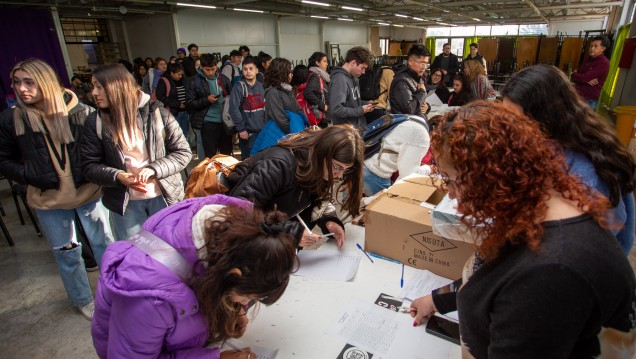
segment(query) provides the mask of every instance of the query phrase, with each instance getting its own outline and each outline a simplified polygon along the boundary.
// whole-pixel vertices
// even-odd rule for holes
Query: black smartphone
[[[443,318],[436,316],[432,316],[428,321],[426,328],[426,332],[430,334],[434,335],[438,337],[452,342],[460,346],[460,339],[459,324]]]

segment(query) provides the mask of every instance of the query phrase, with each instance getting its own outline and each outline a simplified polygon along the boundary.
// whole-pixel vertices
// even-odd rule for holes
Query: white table
[[[355,278],[350,282],[321,281],[293,276],[285,293],[277,303],[268,307],[261,304],[242,339],[250,344],[279,349],[277,359],[301,358],[306,359],[335,359],[346,344],[340,338],[324,334],[341,312],[344,304],[352,298],[357,298],[373,304],[380,293],[398,296],[400,292],[400,284],[402,265],[376,258],[373,264],[363,255]],[[347,223],[344,250],[358,250],[355,243],[360,243],[364,248],[364,228]],[[435,344],[446,345],[446,341],[424,333],[426,341]],[[449,359],[460,358],[460,346],[452,345]],[[329,241],[318,250],[338,248],[334,241]],[[405,280],[417,270],[405,266]],[[421,358],[438,359],[421,352]],[[409,314],[402,314],[407,318]]]

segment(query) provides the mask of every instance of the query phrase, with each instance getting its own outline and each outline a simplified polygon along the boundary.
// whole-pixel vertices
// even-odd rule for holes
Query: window
[[[427,37],[435,37],[446,36],[450,36],[450,27],[429,27],[427,30]]]
[[[380,42],[381,54],[384,55],[388,55],[389,51],[389,39],[387,38],[380,38]]]
[[[491,26],[476,26],[476,28],[475,35],[480,36],[478,35],[485,36],[490,36],[491,28]]]
[[[105,20],[101,19],[67,18],[61,18],[61,24],[66,44],[67,43],[92,43],[109,42],[109,37],[108,28]]]
[[[519,35],[530,35],[547,34],[547,24],[527,24],[525,25],[520,25],[519,28]]]
[[[464,39],[465,38],[452,38],[451,41],[451,53],[452,53],[460,57],[463,57]]]
[[[519,25],[493,25],[491,31],[491,35],[501,35],[514,36],[518,35],[518,31]]]
[[[474,36],[475,32],[475,26],[465,26],[463,27],[455,27],[451,28],[451,36]]]
[[[440,54],[443,50],[443,46],[444,44],[450,42],[448,41],[449,39],[447,38],[436,38],[435,43],[435,48],[436,54],[433,55],[437,55]]]

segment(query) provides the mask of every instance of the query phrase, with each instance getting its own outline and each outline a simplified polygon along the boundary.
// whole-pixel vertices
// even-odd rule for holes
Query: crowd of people
[[[137,59],[131,64],[103,65],[93,70],[90,88],[73,78],[73,90],[61,88],[55,71],[42,60],[30,59],[17,63],[9,75],[18,104],[0,115],[0,173],[27,187],[27,203],[35,209],[56,260],[69,299],[92,324],[93,343],[100,358],[175,357],[241,359],[257,357],[250,349],[222,351],[208,344],[242,336],[249,323],[247,312],[252,303],[272,304],[282,296],[297,265],[296,250],[315,244],[319,237],[310,231],[316,226],[342,246],[347,234],[334,204],[355,217],[360,211],[361,198],[389,187],[393,180],[417,172],[430,147],[434,160],[428,168],[439,187],[458,200],[458,212],[475,239],[475,252],[465,267],[463,278],[411,303],[416,326],[436,312],[458,311],[463,349],[475,358],[524,357],[595,357],[602,353],[633,353],[636,334],[636,280],[626,258],[634,243],[634,161],[606,123],[592,110],[560,69],[545,65],[532,66],[513,75],[496,102],[486,74],[486,62],[476,50],[460,64],[445,44],[427,77],[431,54],[424,45],[414,44],[401,65],[381,70],[380,95],[375,100],[362,100],[358,78],[373,69],[374,57],[366,47],[351,47],[341,65],[330,70],[326,53],[311,53],[306,66],[293,68],[289,60],[261,53],[252,57],[247,45],[233,51],[223,61],[192,44],[169,59]],[[229,192],[185,200],[181,173],[191,161],[190,128],[196,137],[197,158],[233,153],[232,136],[237,135],[242,159],[226,177]],[[93,298],[74,227],[76,217],[81,221],[101,270],[98,286]],[[364,136],[368,123],[393,120],[406,115],[382,140],[379,152],[366,157]],[[275,145],[253,154],[255,140],[269,120],[287,136]],[[457,109],[428,120],[430,107],[425,98],[433,94]],[[299,132],[292,131],[292,117],[307,116],[316,125]]]

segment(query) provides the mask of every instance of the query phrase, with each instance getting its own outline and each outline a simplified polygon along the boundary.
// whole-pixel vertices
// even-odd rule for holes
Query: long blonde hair
[[[484,68],[482,63],[480,61],[476,60],[467,60],[464,64],[464,71],[467,72],[467,75],[470,83],[473,83],[479,75],[483,75],[486,76],[485,68]]]
[[[142,133],[138,119],[137,119],[140,89],[133,76],[123,66],[116,64],[99,67],[93,71],[93,77],[104,89],[108,104],[107,116],[102,116],[105,129],[110,131],[115,141],[121,146],[130,149],[135,147],[136,139],[142,138]]]
[[[23,135],[26,127],[24,123],[26,120],[34,132],[46,133],[43,125],[42,116],[50,120],[52,124],[48,129],[50,135],[54,142],[58,142],[64,144],[68,144],[74,142],[68,119],[68,110],[63,96],[64,91],[54,70],[44,61],[37,59],[27,59],[16,64],[11,71],[10,76],[14,92],[18,95],[18,91],[14,88],[13,79],[16,71],[23,71],[29,74],[37,86],[42,95],[44,104],[42,111],[32,105],[26,104],[20,96],[16,96],[18,104],[14,112],[14,122],[16,131],[16,135]]]

